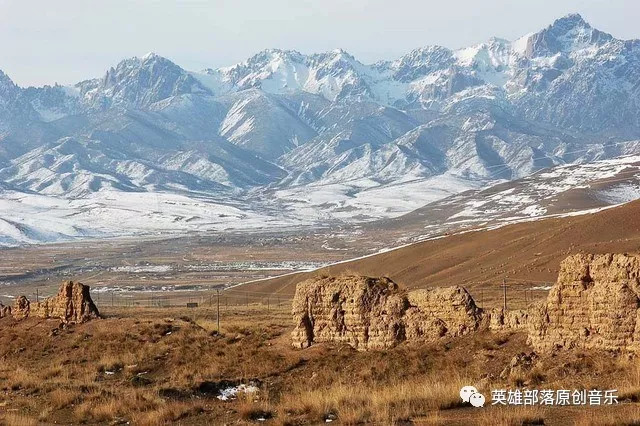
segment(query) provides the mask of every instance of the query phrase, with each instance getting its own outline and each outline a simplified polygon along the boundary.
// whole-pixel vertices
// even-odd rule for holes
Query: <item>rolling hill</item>
[[[359,274],[373,276],[386,276],[409,288],[421,288],[435,286],[463,285],[473,293],[484,289],[489,294],[497,292],[505,278],[509,283],[528,284],[528,288],[548,285],[556,279],[560,262],[568,255],[579,252],[598,253],[640,251],[640,201],[635,201],[595,213],[518,223],[493,229],[469,231],[437,238],[362,258],[334,265],[311,272],[292,274],[246,284],[235,289],[239,291],[251,291],[292,296],[295,290],[295,284],[311,276],[341,274]]]

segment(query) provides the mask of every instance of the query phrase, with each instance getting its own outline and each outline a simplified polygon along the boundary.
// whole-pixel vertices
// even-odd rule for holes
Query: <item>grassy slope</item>
[[[549,219],[506,226],[498,229],[471,232],[415,244],[404,248],[306,273],[284,276],[241,286],[239,290],[267,292],[290,295],[294,292],[296,283],[318,274],[337,274],[352,273],[376,276],[386,275],[399,283],[411,288],[453,285],[457,284],[464,285],[478,298],[478,293],[481,288],[488,292],[487,297],[494,297],[503,278],[521,280],[554,282],[556,278],[560,261],[570,254],[583,251],[596,253],[636,251],[640,249],[640,200],[593,214],[563,218]]]

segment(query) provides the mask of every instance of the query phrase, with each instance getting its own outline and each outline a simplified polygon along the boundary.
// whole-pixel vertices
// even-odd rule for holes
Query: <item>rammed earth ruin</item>
[[[578,348],[589,348],[611,350],[639,350],[640,344],[640,255],[610,254],[599,255],[577,254],[567,258],[562,262],[558,279],[546,299],[527,310],[504,311],[500,309],[485,310],[478,307],[469,293],[460,286],[406,291],[389,279],[358,276],[324,277],[308,280],[297,285],[293,306],[293,315],[296,327],[292,333],[292,342],[295,347],[304,348],[318,342],[346,343],[359,350],[386,349],[405,341],[433,341],[446,337],[455,337],[483,330],[527,332],[529,344],[538,351]]]
[[[89,287],[81,283],[70,281],[66,281],[61,284],[57,295],[46,299],[40,302],[31,302],[25,296],[21,296],[16,299],[13,308],[11,308],[0,305],[0,317],[12,315],[14,319],[19,320],[31,317],[46,319],[50,318],[59,319],[64,323],[82,323],[100,316],[97,308],[93,302],[90,295]]]

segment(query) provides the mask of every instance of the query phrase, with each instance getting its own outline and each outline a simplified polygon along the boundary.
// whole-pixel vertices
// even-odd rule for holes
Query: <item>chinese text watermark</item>
[[[588,405],[593,406],[618,404],[617,390],[602,390],[594,389],[588,390],[584,389],[580,390],[556,390],[546,389],[542,390],[518,389],[491,390],[491,405],[521,405],[525,406],[542,405],[556,405],[560,406],[577,405]]]

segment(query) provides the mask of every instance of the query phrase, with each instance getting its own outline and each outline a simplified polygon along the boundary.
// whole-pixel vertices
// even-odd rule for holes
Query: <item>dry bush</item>
[[[18,365],[14,368],[8,368],[5,378],[5,386],[14,391],[31,392],[38,392],[43,382],[38,378],[37,374],[33,373],[27,369]]]
[[[616,364],[620,372],[621,370],[621,377],[616,383],[618,391],[619,400],[622,401],[629,400],[633,402],[640,402],[640,364],[636,356],[631,355],[621,357]]]
[[[164,401],[158,397],[155,392],[142,390],[134,390],[118,395],[90,395],[85,401],[78,405],[74,411],[75,416],[78,421],[104,422],[120,418],[129,418],[140,413],[155,411],[164,406]]]

